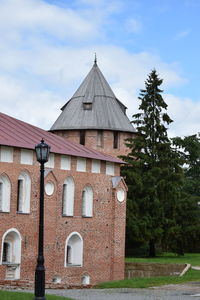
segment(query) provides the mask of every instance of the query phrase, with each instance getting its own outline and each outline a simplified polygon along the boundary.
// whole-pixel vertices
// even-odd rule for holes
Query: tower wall
[[[125,144],[125,139],[134,137],[134,133],[128,132],[117,132],[118,137],[114,136],[114,132],[116,132],[117,131],[104,130],[100,131],[96,130],[85,130],[85,143],[84,145],[88,148],[93,149],[112,156],[117,157],[121,155],[126,155],[129,153],[129,149]],[[54,131],[54,133],[64,138],[68,141],[76,143],[80,143],[80,130],[63,130],[58,131]],[[114,145],[114,139],[116,139],[117,140],[116,145]],[[102,137],[99,137],[100,132],[102,133]],[[100,141],[101,138],[101,143]]]

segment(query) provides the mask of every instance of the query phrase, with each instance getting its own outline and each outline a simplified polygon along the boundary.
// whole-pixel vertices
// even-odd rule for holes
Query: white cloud
[[[60,108],[73,94],[87,74],[92,66],[94,55],[94,49],[91,47],[76,49],[64,47],[42,46],[42,45],[33,52],[29,51],[18,51],[15,58],[19,63],[18,68],[21,68],[25,73],[21,72],[17,79],[17,73],[13,72],[6,79],[5,75],[0,80],[2,89],[0,89],[0,98],[4,101],[2,108],[6,112],[12,114],[12,106],[8,103],[19,103],[14,111],[14,115],[30,122],[30,116],[27,116],[26,109],[32,112],[33,120],[34,124],[47,129],[51,126],[57,117]],[[117,97],[128,107],[128,114],[130,118],[136,112],[138,105],[137,97],[140,89],[144,87],[144,81],[149,73],[154,67],[158,70],[160,77],[165,79],[165,86],[168,87],[183,83],[183,79],[176,71],[176,64],[166,64],[157,56],[147,53],[141,53],[131,54],[122,47],[106,46],[96,46],[95,51],[97,52],[98,64],[103,73],[110,84]],[[52,112],[56,109],[56,113]]]
[[[5,113],[46,129],[50,128],[60,113],[60,109],[73,94],[87,74],[92,66],[95,52],[97,52],[98,65],[109,82],[116,95],[128,108],[128,116],[130,117],[137,112],[139,89],[144,88],[144,82],[151,70],[155,68],[164,80],[163,88],[166,90],[170,87],[184,84],[185,80],[179,70],[179,66],[176,62],[170,64],[165,62],[157,55],[148,52],[132,53],[119,46],[107,45],[97,39],[101,34],[100,26],[105,18],[112,12],[117,12],[120,8],[119,2],[113,1],[109,4],[106,11],[102,12],[97,9],[100,5],[106,5],[105,1],[96,0],[91,9],[73,11],[73,10],[52,5],[40,0],[0,0],[0,32],[1,36],[0,57],[0,96],[1,110]],[[199,113],[199,106],[188,99],[180,99],[171,95],[167,95],[170,115],[175,121],[171,130],[171,134],[182,134],[182,132],[190,132],[198,127],[197,111]],[[64,40],[71,36],[79,43],[64,43],[49,42],[49,36]],[[192,113],[185,115],[183,108],[188,112],[190,107],[195,109]],[[81,0],[86,3],[91,6],[91,0]],[[84,47],[80,42],[79,37],[85,40]],[[137,24],[133,22],[133,26],[137,31]],[[187,119],[190,125],[185,124]]]
[[[70,9],[64,9],[54,5],[44,2],[40,0],[0,0],[0,31],[4,38],[15,41],[19,39],[18,33],[21,37],[20,43],[25,35],[31,30],[32,34],[41,35],[43,32],[62,39],[71,38],[73,39],[78,37],[80,39],[84,38],[88,36],[95,36],[98,32],[96,28],[94,23],[87,19],[82,17],[81,15]]]
[[[182,98],[174,96],[174,95],[167,94],[163,96],[165,100],[168,105],[168,112],[170,116],[174,121],[170,126],[169,130],[169,134],[172,136],[185,136],[195,134],[199,132],[200,132],[199,120],[200,110],[200,102],[195,102],[188,98]]]
[[[59,110],[62,105],[62,99],[59,95],[47,90],[38,91],[30,90],[18,80],[11,78],[13,77],[0,76],[0,94],[1,112],[5,113],[14,117],[45,129],[49,129],[50,125],[49,120],[55,120],[59,114]]]

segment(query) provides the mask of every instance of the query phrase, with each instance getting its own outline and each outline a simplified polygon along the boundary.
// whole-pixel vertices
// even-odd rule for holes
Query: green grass
[[[200,271],[190,269],[183,277],[177,276],[171,276],[149,277],[136,277],[131,279],[127,279],[119,281],[113,281],[99,284],[96,288],[145,288],[154,286],[158,286],[168,284],[177,284],[192,281],[200,281]],[[183,256],[179,256],[175,254],[171,253],[165,253],[160,256],[153,258],[146,258],[148,257],[140,258],[130,257],[126,258],[126,262],[142,262],[146,263],[150,262],[159,263],[188,263],[194,266],[200,266],[200,253],[195,254],[191,253],[187,253]]]
[[[160,256],[158,256],[154,258],[150,258],[146,257],[142,258],[134,257],[128,257],[126,258],[126,262],[146,262],[165,263],[188,263],[194,266],[200,266],[200,253],[187,253],[183,256],[179,256],[173,253],[165,253]]]
[[[19,292],[9,291],[4,291],[0,290],[0,299],[3,300],[32,300],[34,299],[34,295],[30,293]],[[61,296],[49,295],[45,295],[46,299],[47,300],[72,300],[72,298],[60,297]]]
[[[192,270],[191,268],[185,275],[181,277],[177,276],[170,276],[150,277],[145,277],[141,278],[137,277],[131,279],[127,279],[119,281],[113,281],[102,283],[101,283],[95,287],[98,288],[146,288],[154,286],[158,286],[168,284],[178,284],[190,281],[200,281],[200,271]]]

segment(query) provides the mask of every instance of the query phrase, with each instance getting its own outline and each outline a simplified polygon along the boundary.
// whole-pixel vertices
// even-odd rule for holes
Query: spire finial
[[[95,54],[94,65],[97,65],[97,60],[96,51]]]

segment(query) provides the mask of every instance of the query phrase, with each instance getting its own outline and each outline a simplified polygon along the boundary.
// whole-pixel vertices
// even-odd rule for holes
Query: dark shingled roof
[[[19,120],[2,113],[0,113],[0,145],[10,146],[23,148],[30,149],[35,149],[35,145],[39,143],[41,140],[43,138],[47,144],[51,145],[51,152],[62,154],[95,159],[119,163],[123,163],[121,160],[111,156],[103,154],[95,150],[89,149],[84,146],[67,141],[63,138],[39,128]]]
[[[73,96],[62,108],[62,112],[56,121],[51,128],[50,131],[62,130],[85,129],[99,129],[120,131],[131,132],[135,132],[134,128],[126,115],[126,107],[117,99],[105,78],[97,65],[96,60],[91,70],[85,79],[77,90]],[[87,104],[91,105],[91,109],[84,109],[84,105],[89,105]]]

